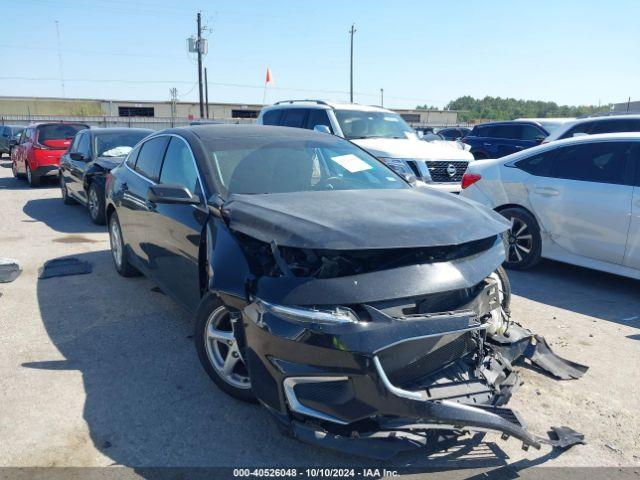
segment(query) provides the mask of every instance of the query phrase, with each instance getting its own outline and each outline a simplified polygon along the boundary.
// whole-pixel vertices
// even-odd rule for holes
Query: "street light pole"
[[[380,88],[381,100],[381,107],[384,107],[384,89],[382,88]]]
[[[350,36],[350,102],[353,103],[353,47],[354,35],[357,30],[355,28],[355,24],[352,24],[350,31],[349,30]]]

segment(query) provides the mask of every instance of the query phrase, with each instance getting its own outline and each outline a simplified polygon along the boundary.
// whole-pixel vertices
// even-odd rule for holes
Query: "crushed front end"
[[[225,302],[237,310],[234,331],[240,343],[255,396],[270,410],[288,432],[303,442],[382,460],[403,451],[426,446],[443,431],[453,436],[473,431],[496,431],[522,441],[524,447],[540,448],[541,442],[562,448],[582,441],[581,435],[565,427],[556,429],[556,440],[543,439],[528,432],[518,414],[504,406],[521,382],[511,364],[523,356],[560,378],[578,378],[587,368],[557,358],[542,339],[510,320],[505,308],[501,282],[494,274],[505,257],[501,234],[452,246],[386,251],[329,252],[290,248],[240,235],[234,238],[242,248],[250,274],[245,283],[246,302],[239,301],[237,292],[225,292],[222,282],[216,286]],[[233,255],[219,257],[221,264],[235,260]]]

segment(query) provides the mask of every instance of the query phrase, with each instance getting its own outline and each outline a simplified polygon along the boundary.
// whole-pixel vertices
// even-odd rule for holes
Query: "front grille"
[[[410,340],[388,348],[380,352],[379,357],[385,371],[392,383],[399,386],[404,386],[411,383],[417,379],[427,376],[449,365],[453,362],[478,349],[472,331],[456,333],[450,333],[439,336]]]
[[[426,161],[426,165],[431,176],[432,182],[460,182],[468,166],[468,161]],[[455,168],[455,172],[452,176],[449,171],[449,170],[453,171]]]

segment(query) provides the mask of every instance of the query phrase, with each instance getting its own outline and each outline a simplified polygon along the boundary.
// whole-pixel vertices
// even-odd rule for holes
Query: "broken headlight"
[[[358,317],[350,308],[338,307],[330,310],[326,309],[316,309],[278,305],[260,301],[260,303],[264,309],[276,315],[298,321],[313,323],[334,324],[355,323],[359,321]]]

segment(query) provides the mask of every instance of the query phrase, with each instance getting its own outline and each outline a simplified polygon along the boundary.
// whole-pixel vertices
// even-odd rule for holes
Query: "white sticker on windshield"
[[[347,170],[352,173],[356,173],[358,172],[372,169],[373,167],[353,154],[347,154],[345,155],[331,157],[332,160],[340,165]]]
[[[397,180],[393,177],[385,177],[388,181],[392,181],[394,182]]]

